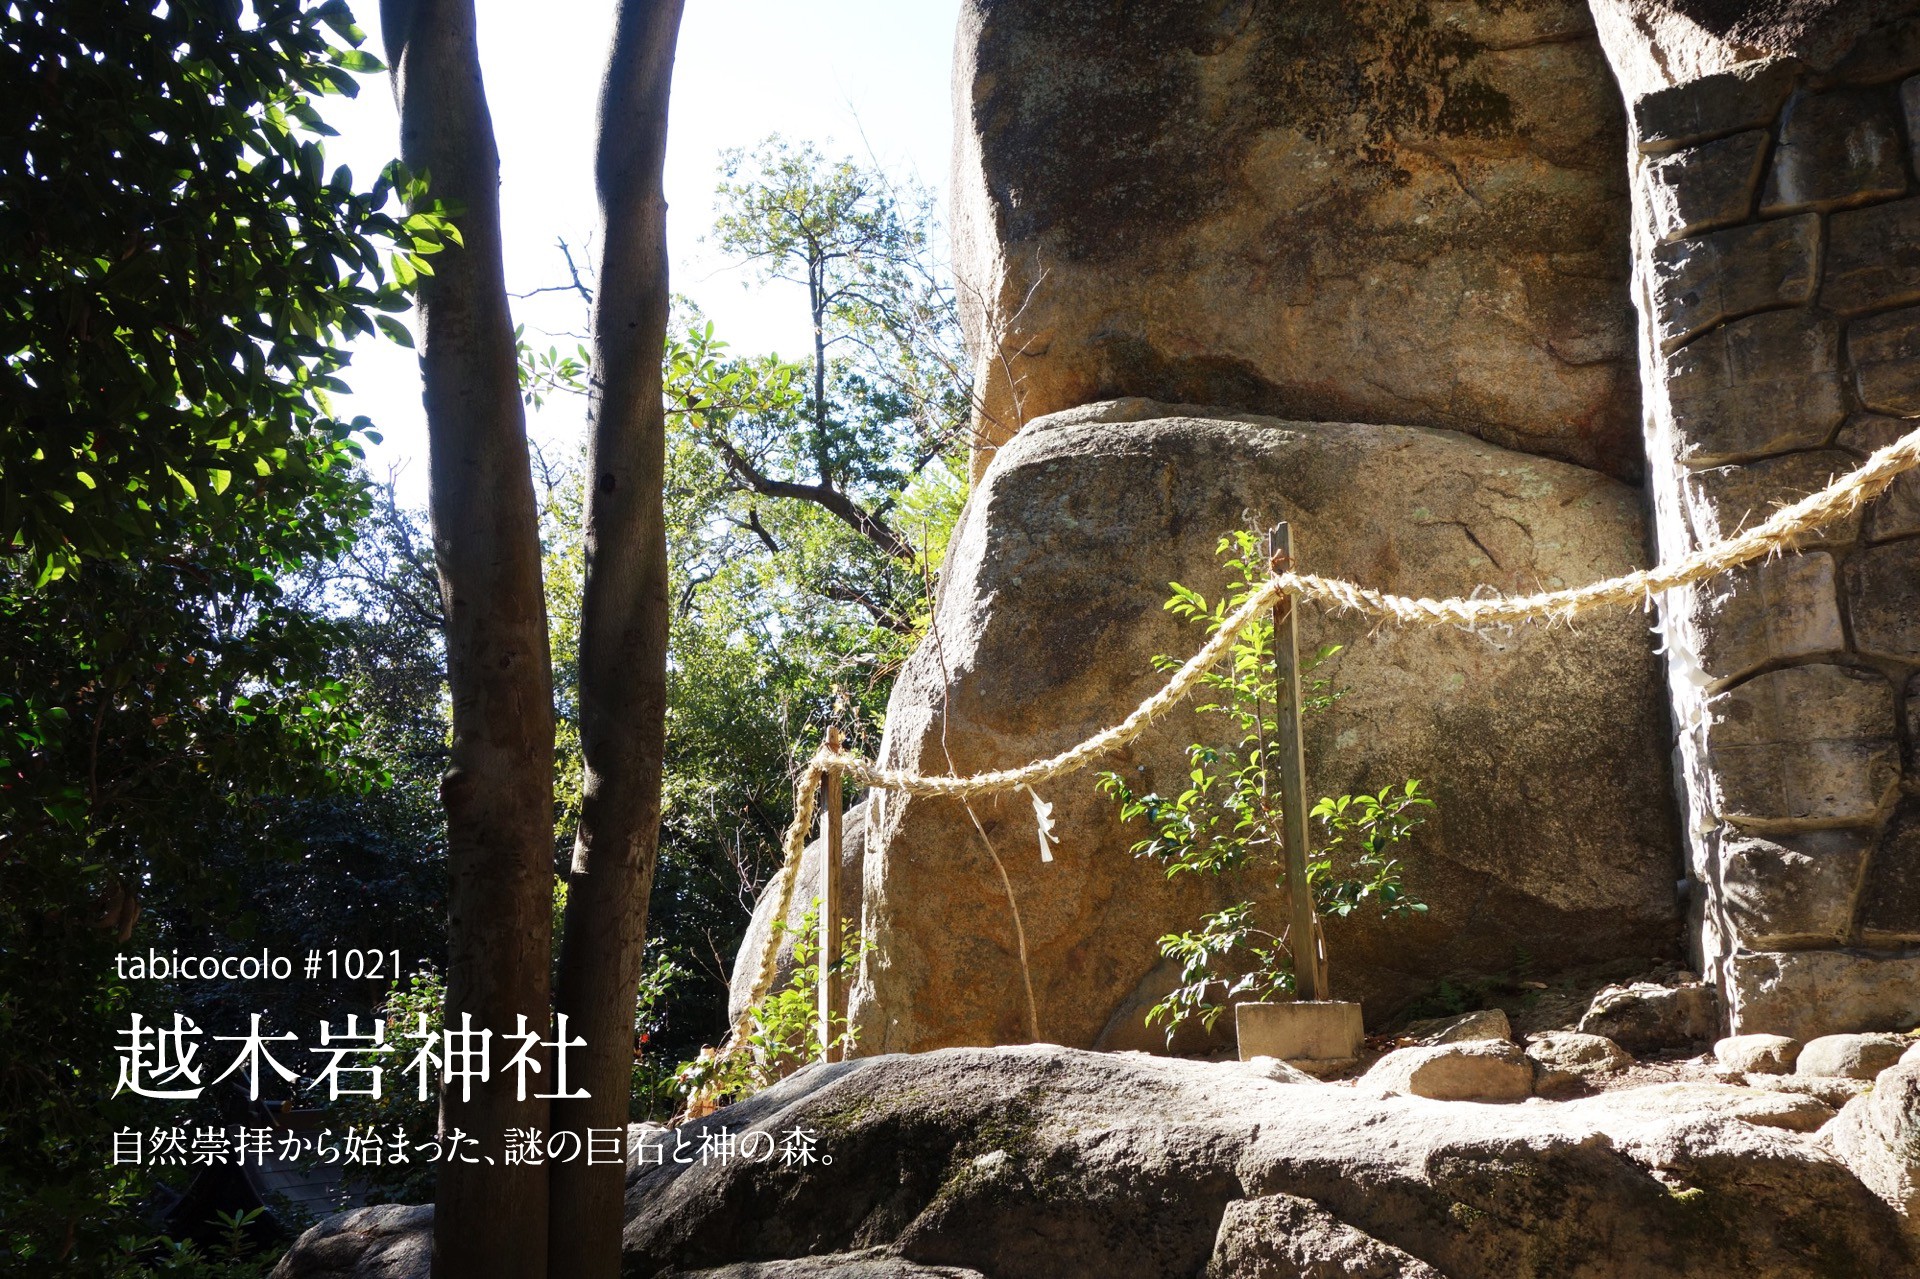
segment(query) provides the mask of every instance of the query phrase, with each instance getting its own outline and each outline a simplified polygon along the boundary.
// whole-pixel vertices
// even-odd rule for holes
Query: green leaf
[[[410,349],[415,345],[412,335],[404,325],[390,316],[382,314],[374,317],[374,322],[382,333],[397,344]]]

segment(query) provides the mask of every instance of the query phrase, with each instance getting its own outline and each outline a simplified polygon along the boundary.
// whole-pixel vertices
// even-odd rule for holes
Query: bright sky
[[[719,151],[751,144],[773,132],[818,143],[831,155],[869,156],[944,193],[951,118],[947,83],[959,0],[688,0],[674,75],[666,180],[673,289],[694,298],[737,349],[801,355],[806,342],[805,296],[796,289],[760,288],[701,244],[711,222]],[[577,251],[593,242],[599,221],[591,182],[598,86],[604,64],[612,0],[544,0],[536,6],[477,0],[483,70],[502,162],[502,203],[508,288],[521,292],[567,281],[556,240],[564,237]],[[425,430],[415,356],[396,345],[362,340],[346,377],[357,393],[342,408],[372,417],[386,439],[368,459],[376,477],[397,468],[404,501],[425,504]],[[397,121],[386,79],[367,79],[357,100],[325,103],[328,120],[342,135],[327,142],[329,162],[349,164],[364,185],[397,150]],[[515,316],[532,339],[586,330],[586,311],[569,293],[515,301]],[[579,438],[583,414],[571,397],[558,397],[531,424],[536,440],[564,446]],[[381,52],[376,3],[360,0],[354,6],[372,51]],[[573,338],[554,337],[563,350],[572,350]]]

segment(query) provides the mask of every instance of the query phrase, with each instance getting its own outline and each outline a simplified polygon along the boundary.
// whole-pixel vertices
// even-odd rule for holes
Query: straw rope
[[[1874,453],[1862,466],[1819,491],[1782,509],[1752,529],[1704,548],[1676,562],[1571,589],[1525,595],[1430,599],[1395,595],[1336,579],[1290,572],[1275,575],[1252,593],[1168,682],[1117,723],[1058,754],[1017,767],[965,776],[933,776],[882,768],[855,754],[822,750],[809,761],[800,781],[795,814],[784,838],[785,861],[778,877],[776,921],[787,917],[821,782],[831,770],[857,783],[912,795],[964,798],[1028,786],[1076,770],[1127,745],[1180,703],[1225,655],[1246,628],[1286,594],[1408,625],[1473,627],[1541,619],[1563,621],[1598,607],[1623,605],[1650,608],[1657,594],[1698,582],[1789,548],[1802,536],[1846,516],[1884,491],[1899,475],[1920,465],[1920,428]],[[775,976],[779,934],[770,931],[747,1006],[749,1010],[765,998]],[[734,1026],[735,1041],[744,1035],[750,1011]]]

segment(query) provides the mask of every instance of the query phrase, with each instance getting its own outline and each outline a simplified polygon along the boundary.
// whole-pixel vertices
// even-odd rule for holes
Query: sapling
[[[1202,678],[1210,697],[1195,709],[1224,720],[1223,743],[1197,742],[1187,747],[1187,785],[1178,795],[1139,794],[1116,772],[1100,773],[1097,786],[1117,804],[1123,822],[1144,822],[1152,833],[1131,846],[1132,854],[1163,863],[1169,880],[1184,874],[1222,875],[1249,869],[1273,874],[1280,903],[1288,890],[1280,788],[1268,755],[1278,745],[1278,691],[1272,621],[1264,617],[1244,629],[1219,667]],[[1307,862],[1307,885],[1319,915],[1345,917],[1364,908],[1388,917],[1424,913],[1428,906],[1406,891],[1400,862],[1388,850],[1405,841],[1434,805],[1415,778],[1377,791],[1323,798],[1309,812],[1319,836]],[[1235,1003],[1290,997],[1295,989],[1295,939],[1262,926],[1270,912],[1263,903],[1244,900],[1202,917],[1199,928],[1160,937],[1160,953],[1181,963],[1181,983],[1145,1016],[1148,1026],[1164,1026],[1169,1043],[1179,1027],[1194,1019],[1210,1032],[1222,1013]],[[1226,594],[1211,604],[1198,592],[1174,582],[1165,609],[1213,634],[1265,580],[1268,570],[1254,533],[1239,530],[1222,538],[1217,549],[1231,578]],[[1302,660],[1302,713],[1323,711],[1340,696],[1316,671],[1341,650],[1328,644]],[[1163,655],[1153,659],[1160,671],[1177,670],[1183,660]]]

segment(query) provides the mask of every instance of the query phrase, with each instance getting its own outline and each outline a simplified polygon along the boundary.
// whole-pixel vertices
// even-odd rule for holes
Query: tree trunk
[[[555,1130],[625,1129],[631,1092],[633,1022],[660,816],[670,599],[663,513],[665,450],[662,360],[669,304],[663,177],[670,80],[683,0],[621,0],[602,101],[596,176],[604,220],[603,257],[593,316],[585,579],[580,632],[579,699],[584,772],[582,815],[572,865],[555,1011],[568,1016],[568,1034],[586,1039],[573,1080],[589,1096],[553,1104]],[[580,1160],[551,1167],[550,1273],[570,1279],[619,1279],[625,1165],[623,1160],[596,1166]]]
[[[442,1088],[441,1124],[478,1142],[439,1169],[433,1272],[448,1279],[541,1279],[547,1272],[548,1169],[535,1163],[507,1166],[500,1152],[507,1129],[546,1129],[547,1102],[518,1100],[502,1039],[524,1014],[533,1028],[547,1026],[551,940],[553,709],[538,527],[500,243],[497,153],[481,78],[471,0],[384,0],[381,17],[401,118],[402,156],[412,170],[430,176],[431,195],[455,207],[464,245],[439,253],[419,293],[420,353],[429,439],[430,506],[443,601],[453,722],[451,765],[441,787],[448,828],[449,894],[448,1027],[493,1031],[491,1081]]]

